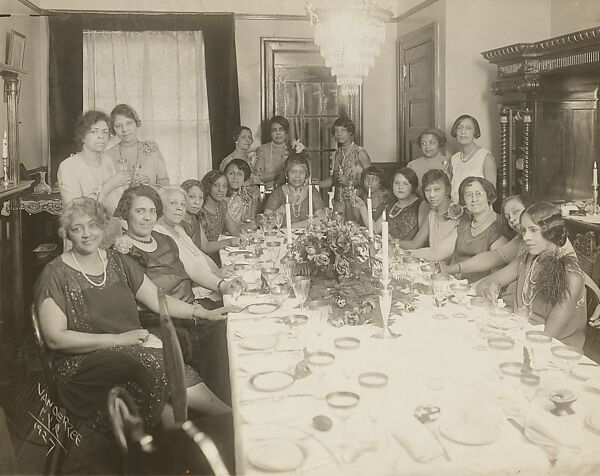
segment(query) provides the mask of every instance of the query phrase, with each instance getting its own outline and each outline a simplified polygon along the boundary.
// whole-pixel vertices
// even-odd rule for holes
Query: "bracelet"
[[[199,323],[202,319],[202,317],[199,317],[195,314],[200,314],[200,310],[205,311],[205,308],[204,308],[199,304],[195,302],[193,304],[192,319],[194,327],[195,326],[199,324]]]
[[[192,319],[194,327],[195,325],[196,327],[199,323],[200,319],[197,317],[193,317]]]
[[[218,292],[222,294],[223,294],[221,289],[221,285],[225,282],[225,279],[221,279],[218,284],[217,287]]]

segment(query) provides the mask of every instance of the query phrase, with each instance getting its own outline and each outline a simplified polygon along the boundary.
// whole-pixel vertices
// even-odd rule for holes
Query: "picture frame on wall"
[[[26,36],[14,30],[11,30],[9,36],[7,47],[7,59],[6,63],[10,66],[20,69],[23,69],[24,63],[25,48],[26,40]]]

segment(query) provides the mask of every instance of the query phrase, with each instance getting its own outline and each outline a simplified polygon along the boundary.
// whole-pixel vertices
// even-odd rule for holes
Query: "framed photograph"
[[[9,36],[8,47],[7,64],[16,68],[23,69],[24,63],[24,59],[26,39],[25,35],[22,34],[12,29]]]

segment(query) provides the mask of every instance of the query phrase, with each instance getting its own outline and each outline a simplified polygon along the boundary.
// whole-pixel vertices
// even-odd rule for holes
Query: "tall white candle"
[[[313,218],[313,196],[312,183],[312,179],[313,178],[309,177],[308,194],[309,201],[308,204],[308,214],[309,218]]]
[[[333,200],[335,193],[335,186],[333,186],[331,190],[331,191],[328,192],[328,200],[329,198],[328,207],[329,209],[333,210]]]
[[[369,186],[368,193],[367,203],[368,225],[368,234],[369,238],[373,238],[374,234],[373,230],[373,226],[372,211],[373,211],[372,207],[371,190]]]
[[[2,157],[3,159],[8,158],[8,141],[7,132],[5,129],[2,142]]]
[[[389,276],[389,244],[388,223],[386,217],[386,213],[384,209],[382,216],[382,278],[387,279]]]
[[[594,162],[593,173],[593,187],[596,189],[598,185],[598,179],[597,168],[597,164],[598,163]]]
[[[291,246],[292,240],[292,235],[291,212],[291,207],[289,201],[289,195],[286,194],[286,202],[285,206],[286,218],[286,231],[288,247]]]

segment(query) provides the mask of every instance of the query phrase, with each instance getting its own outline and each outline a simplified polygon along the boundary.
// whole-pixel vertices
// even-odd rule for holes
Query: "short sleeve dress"
[[[412,203],[399,211],[393,210],[394,204],[387,205],[387,217],[389,229],[389,233],[394,239],[403,240],[413,240],[419,229],[419,221],[418,223],[419,208],[422,202],[422,199],[417,199]]]
[[[308,220],[309,201],[308,192],[299,204],[291,204],[291,224]],[[283,187],[285,186],[277,186],[270,195],[265,205],[265,210],[274,211],[286,203],[286,196]],[[325,207],[318,191],[313,186],[313,213]]]
[[[150,182],[149,185],[156,187],[160,185],[168,184],[169,178],[164,158],[158,146],[154,141],[148,140],[140,140],[137,144],[137,149],[135,152],[136,162],[131,162],[126,159],[123,152],[126,149],[119,143],[105,151],[104,155],[110,158],[114,165],[117,171],[125,169],[130,170],[136,163],[140,166],[139,173],[148,177]]]
[[[148,348],[136,345],[115,346],[81,354],[51,353],[58,379],[58,390],[60,401],[78,418],[89,422],[99,431],[109,431],[106,402],[108,393],[114,386],[121,386],[130,393],[141,412],[148,428],[154,427],[158,422],[168,396],[168,391],[163,362],[162,349]],[[106,282],[101,286],[93,286],[81,272],[64,263],[62,256],[57,257],[46,266],[35,284],[35,303],[39,310],[43,301],[50,297],[67,317],[67,329],[83,333],[102,334],[111,333],[116,334],[141,328],[138,316],[135,294],[143,282],[144,274],[140,266],[131,259],[112,250],[107,250]],[[88,276],[91,280],[98,283],[102,280],[100,276]]]

